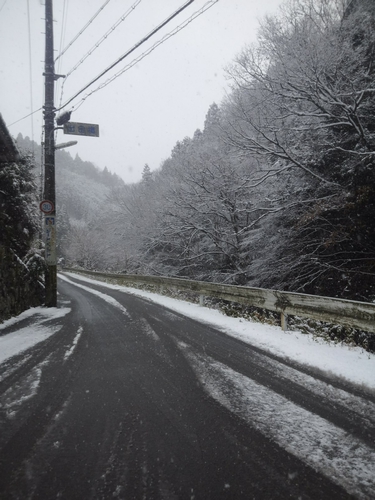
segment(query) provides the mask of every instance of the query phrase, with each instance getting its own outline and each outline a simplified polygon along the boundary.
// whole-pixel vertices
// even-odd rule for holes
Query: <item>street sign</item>
[[[43,213],[48,214],[54,211],[54,205],[51,201],[47,200],[42,200],[44,201],[40,202],[40,209]]]
[[[95,137],[99,137],[99,125],[97,124],[80,123],[74,122],[66,122],[63,127],[64,134],[76,135],[85,136]]]

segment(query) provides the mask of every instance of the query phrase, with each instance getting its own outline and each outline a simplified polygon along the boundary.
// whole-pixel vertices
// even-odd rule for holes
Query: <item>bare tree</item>
[[[375,86],[373,65],[375,41],[375,3],[365,1],[359,2],[349,11],[345,3],[333,0],[295,0],[287,3],[279,16],[266,18],[262,24],[257,45],[246,48],[229,70],[233,80],[233,90],[226,104],[225,112],[227,117],[226,140],[243,154],[257,157],[267,172],[290,176],[295,195],[296,206],[291,210],[284,210],[279,222],[284,238],[278,239],[272,250],[276,280],[269,275],[264,260],[253,264],[266,285],[277,283],[279,287],[309,291],[325,290],[332,294],[345,291],[349,294],[359,294],[359,278],[368,284],[368,291],[374,287],[374,231],[369,219],[370,213],[374,215],[372,200],[375,186],[374,153],[375,139],[374,98]],[[269,232],[271,225],[264,227],[264,235]]]
[[[230,97],[228,138],[236,147],[266,159],[271,165],[276,159],[281,160],[283,167],[298,168],[319,180],[346,185],[352,164],[362,164],[373,160],[374,154],[373,113],[375,85],[373,68],[374,32],[374,8],[371,12],[361,8],[345,19],[343,6],[336,0],[295,0],[288,3],[279,17],[267,17],[261,27],[258,44],[243,51],[229,71],[233,81],[233,92]]]

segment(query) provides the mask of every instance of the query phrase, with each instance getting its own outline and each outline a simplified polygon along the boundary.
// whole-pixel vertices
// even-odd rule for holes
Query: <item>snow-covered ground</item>
[[[188,356],[207,392],[224,406],[282,447],[324,475],[345,488],[345,490],[359,498],[372,498],[375,473],[375,453],[373,449],[327,420],[305,409],[257,382],[206,356],[199,356],[189,352],[189,348],[185,346]],[[369,416],[373,415],[374,405],[369,405]],[[351,400],[350,404],[357,403]]]
[[[179,313],[202,322],[212,325],[229,335],[240,339],[245,342],[277,355],[320,370],[358,385],[375,390],[375,355],[367,352],[360,348],[333,343],[328,343],[324,340],[314,336],[296,331],[283,332],[281,328],[238,318],[227,317],[218,311],[180,300],[123,286],[104,283],[72,273],[65,273],[84,282],[97,284],[111,289],[121,291],[145,298]],[[99,296],[104,295],[85,286],[86,290]],[[123,311],[123,306],[118,303],[118,307]],[[63,276],[59,275],[63,279],[67,279]]]
[[[60,330],[63,325],[44,325],[48,321],[61,318],[70,312],[71,309],[66,307],[60,308],[55,308],[35,307],[27,310],[19,315],[4,322],[0,326],[0,364],[11,357],[22,352],[31,347],[45,340]],[[12,333],[1,336],[4,329],[8,327],[13,326],[22,321],[29,318],[32,319],[29,325],[22,327],[18,329],[14,328]]]

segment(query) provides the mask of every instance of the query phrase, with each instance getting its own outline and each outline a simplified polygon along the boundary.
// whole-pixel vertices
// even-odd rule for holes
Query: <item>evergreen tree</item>
[[[149,165],[146,163],[144,166],[142,173],[142,182],[146,184],[149,184],[152,179],[152,174]]]
[[[38,214],[37,191],[32,172],[33,166],[30,158],[25,157],[13,162],[0,162],[0,319],[5,319],[10,316],[21,312],[31,306],[39,305],[43,299],[43,289],[44,260],[41,254],[41,249],[36,240],[38,229]]]
[[[13,252],[21,259],[24,257],[37,233],[38,228],[36,191],[36,187],[32,173],[33,166],[29,158],[25,158],[15,163],[0,164],[0,244],[8,248]]]

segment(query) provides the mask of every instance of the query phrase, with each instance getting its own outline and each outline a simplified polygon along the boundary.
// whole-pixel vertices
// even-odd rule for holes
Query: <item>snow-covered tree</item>
[[[230,70],[234,84],[231,100],[231,141],[238,147],[266,159],[271,163],[277,159],[281,161],[283,168],[298,168],[318,179],[343,185],[351,180],[353,164],[366,163],[372,160],[374,147],[373,127],[374,79],[372,54],[375,40],[374,29],[374,7],[371,12],[358,7],[355,13],[343,19],[344,11],[336,0],[295,0],[287,3],[279,16],[266,18],[261,27],[258,44],[245,49]]]
[[[278,220],[284,228],[289,228],[287,241],[278,240],[277,269],[278,282],[285,288],[313,291],[327,291],[331,294],[357,294],[365,280],[371,289],[374,272],[374,230],[369,221],[375,214],[373,206],[375,172],[374,168],[375,124],[374,114],[375,78],[373,67],[375,40],[375,4],[366,0],[355,2],[349,10],[346,3],[336,0],[294,0],[285,3],[280,15],[266,18],[262,24],[257,44],[244,50],[229,71],[233,81],[233,90],[227,102],[225,113],[228,118],[227,139],[240,153],[258,158],[267,174],[289,175],[298,205],[293,211],[284,210],[284,217]]]
[[[0,162],[0,272],[1,276],[0,285],[0,318],[5,318],[12,314],[16,314],[30,306],[40,304],[43,299],[43,286],[42,282],[44,270],[44,263],[41,253],[40,245],[37,240],[38,232],[38,215],[37,192],[32,171],[33,165],[30,157],[23,157],[14,161]]]
[[[22,258],[28,250],[37,232],[37,212],[35,192],[35,185],[32,174],[32,165],[30,159],[26,158],[17,162],[2,164],[0,170],[0,215],[1,219],[0,244],[8,247]]]
[[[146,183],[144,184],[149,184],[152,180],[152,175],[151,170],[148,164],[146,163],[144,166],[142,173],[142,182]]]

